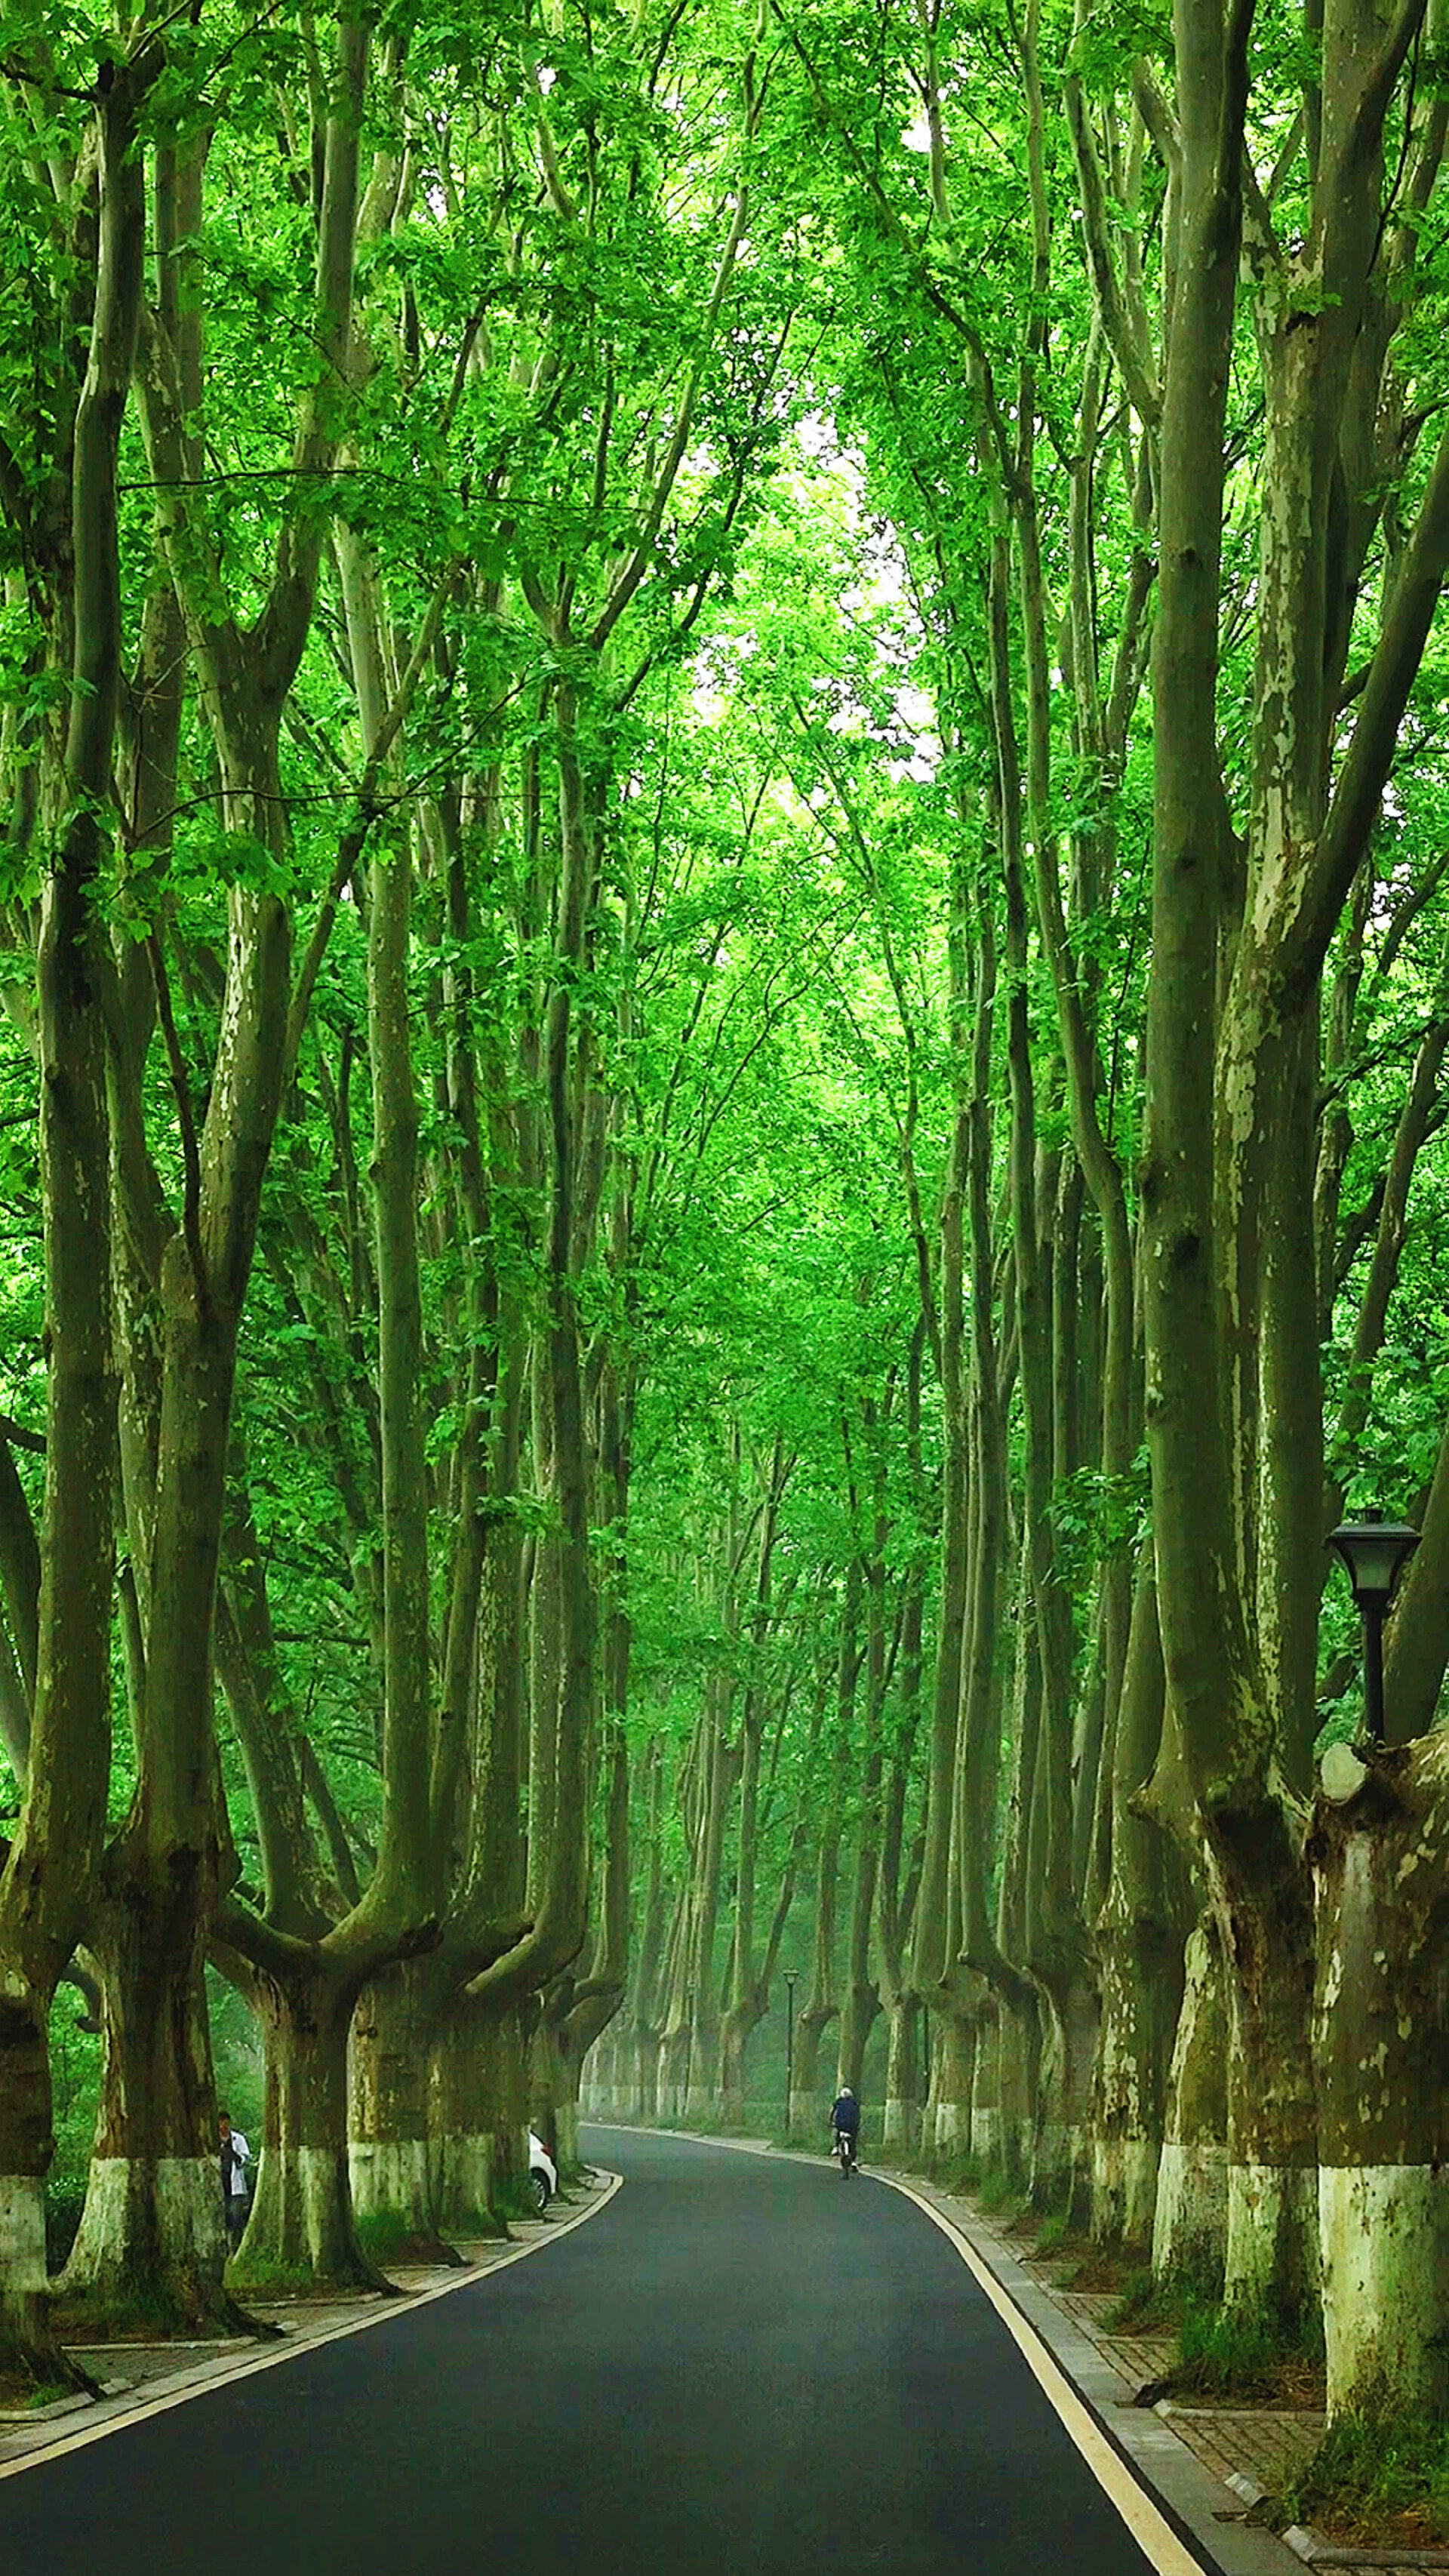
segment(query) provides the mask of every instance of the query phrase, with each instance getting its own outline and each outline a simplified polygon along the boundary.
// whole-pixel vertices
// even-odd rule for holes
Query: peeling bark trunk
[[[794,2078],[789,2115],[789,2128],[809,2136],[817,2129],[824,2106],[819,2096],[818,2069],[820,2048],[825,2032],[838,2017],[839,2007],[834,1994],[834,1955],[840,1827],[840,1769],[844,1739],[837,1742],[830,1811],[819,1848],[810,1992],[795,2024]]]
[[[263,2293],[278,2280],[317,2289],[390,2291],[392,2286],[363,2252],[357,2232],[350,2185],[347,2144],[347,2039],[357,1992],[357,1974],[304,1968],[285,1978],[255,1972],[251,1984],[266,2044],[266,2087],[261,2165],[250,2217],[232,2272],[239,2287]]]
[[[925,2126],[933,2153],[939,2158],[957,2158],[970,2151],[973,2083],[977,2038],[976,2013],[957,2008],[938,2014],[931,2086],[925,2113]]]
[[[919,2039],[920,2008],[914,1995],[899,1995],[890,2002],[882,2136],[884,2148],[901,2148],[912,2154],[920,2144],[922,2115]]]
[[[525,2044],[517,2010],[486,2004],[466,1994],[455,1999],[436,2037],[432,2068],[434,2195],[439,2225],[456,2237],[485,2236],[499,2232],[506,2211],[523,2208],[527,2177],[525,2138],[528,2115]]]
[[[1229,2160],[1228,2227],[1224,2289],[1226,2303],[1292,2321],[1316,2305],[1318,2290],[1316,2199],[1317,2144],[1310,2047],[1313,1933],[1307,1876],[1296,1834],[1283,1807],[1217,1819],[1210,1874],[1217,1883],[1217,1907],[1234,1973],[1227,1979]]]
[[[173,2181],[181,2165],[210,2173],[215,2158],[215,2101],[202,1969],[222,1868],[211,1747],[212,1631],[239,1311],[201,1291],[186,1243],[173,1234],[162,1263],[163,1368],[144,1694],[137,1735],[138,1784],[129,1817],[107,1851],[92,1946],[103,1971],[106,2041],[98,2146],[81,2226],[66,2274],[67,2297],[84,2297],[114,2326],[130,2303],[151,2328],[168,2315],[176,2333],[191,2333],[208,2316],[235,2319],[222,2279],[226,2247]]]
[[[457,2259],[440,2232],[434,2198],[435,2147],[431,2137],[432,2069],[436,2031],[452,1977],[445,1954],[435,1954],[396,1965],[362,1989],[353,2018],[349,2066],[348,2157],[352,2196],[362,2245],[382,2261],[444,2263]]]
[[[124,2332],[137,2322],[181,2334],[234,2333],[251,2330],[222,2284],[227,2245],[217,2150],[202,1931],[206,1908],[198,1890],[199,1856],[181,1851],[158,1877],[144,1843],[124,1840],[106,1856],[106,1891],[90,1936],[102,1988],[105,2062],[100,2116],[81,2224],[60,2289],[69,2310],[82,2302],[86,2333]]]
[[[1440,1732],[1410,1745],[1376,1752],[1356,1796],[1340,1807],[1318,1802],[1310,1844],[1317,1896],[1317,1966],[1314,2037],[1319,2113],[1318,2196],[1330,2422],[1359,2412],[1400,2422],[1421,2412],[1442,2419],[1449,2397],[1449,1880],[1449,1733]]]
[[[1183,1942],[1169,1896],[1170,1856],[1162,1829],[1138,1815],[1134,1802],[1150,1775],[1161,1741],[1164,1695],[1154,1570],[1149,1546],[1139,1564],[1121,1703],[1113,1750],[1111,1863],[1107,1897],[1096,1935],[1102,2003],[1093,2103],[1094,2184],[1092,2226],[1097,2239],[1151,2248],[1169,2061],[1181,2006]]]
[[[290,1019],[290,921],[278,896],[239,881],[230,888],[226,986],[204,1125],[197,1137],[180,1087],[185,1202],[161,1253],[162,1357],[144,1692],[136,1726],[138,1786],[131,1813],[109,1855],[101,1952],[107,1963],[108,2056],[99,2163],[128,2167],[124,2189],[97,2166],[68,2278],[115,2316],[129,2299],[153,2321],[159,2304],[177,2328],[230,2308],[221,2281],[225,2244],[203,2217],[221,2198],[174,2188],[175,2171],[212,2174],[217,2133],[200,1969],[221,1870],[212,1717],[212,1636],[237,1335],[254,1253],[261,1190],[281,1103]],[[320,562],[321,519],[284,524],[267,601],[245,632],[226,610],[209,544],[193,542],[204,436],[198,308],[178,293],[169,318],[149,317],[139,383],[163,549],[186,622],[218,759],[226,827],[287,870],[291,857],[278,754],[283,712],[307,642]],[[346,16],[337,30],[337,91],[328,117],[313,322],[325,366],[299,413],[297,463],[304,474],[325,473],[336,455],[334,374],[345,378],[351,320],[362,102],[367,82],[368,32],[359,19]],[[205,145],[193,138],[183,162],[173,150],[156,156],[157,224],[178,278],[194,279]],[[155,1210],[136,1208],[138,1236]]]
[[[1192,1931],[1186,1943],[1183,1997],[1169,2071],[1154,2214],[1153,2271],[1160,2278],[1181,2278],[1206,2284],[1215,2295],[1221,2284],[1226,2260],[1228,2192],[1227,2103],[1227,2026],[1218,1929],[1209,1915]]]
[[[1005,2008],[998,1997],[990,1997],[983,2009],[978,2025],[976,2055],[973,2077],[970,2141],[971,2155],[985,2169],[999,2169],[1002,2155],[1001,2069],[1002,2029]]]
[[[1003,2015],[999,2023],[999,2073],[1001,2129],[999,2163],[1002,2174],[1017,2188],[1024,2186],[1030,2175],[1039,2088],[1042,2039],[1039,2009],[1034,1997]]]
[[[1024,1596],[1019,1615],[1013,1688],[1015,1753],[997,1917],[997,1946],[1004,1959],[1017,1962],[1027,1954],[1029,1913],[1030,1809],[1040,1728],[1041,1678],[1030,1599]],[[998,2093],[1000,2114],[999,2165],[1014,2187],[1024,2183],[1031,2171],[1037,2121],[1042,2047],[1042,2011],[1038,1989],[1023,1976],[1002,1994],[997,2030]]]
[[[90,2385],[63,2357],[47,2323],[43,2182],[54,2150],[47,2024],[53,1996],[85,1923],[104,1831],[109,1751],[109,1645],[114,1546],[112,1472],[117,1417],[110,1290],[110,1184],[101,942],[94,906],[110,800],[122,639],[115,472],[142,298],[145,217],[137,116],[161,58],[150,51],[120,66],[97,110],[100,191],[94,298],[86,373],[71,422],[57,422],[59,461],[71,430],[69,532],[74,574],[69,705],[60,793],[66,814],[43,890],[37,957],[41,1170],[46,1262],[47,1456],[33,1712],[22,1817],[0,1872],[0,2365],[49,2384]]]

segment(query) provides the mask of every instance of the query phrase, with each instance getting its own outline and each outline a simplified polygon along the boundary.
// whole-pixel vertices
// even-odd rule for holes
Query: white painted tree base
[[[935,2104],[934,2123],[934,2145],[938,2153],[951,2151],[966,2144],[970,2133],[970,2105],[958,2101],[941,2099]]]
[[[359,2219],[391,2218],[420,2234],[432,2232],[432,2197],[429,2168],[429,2145],[425,2137],[396,2140],[349,2140],[348,2159],[354,2210]]]
[[[1130,2137],[1125,2143],[1123,2151],[1125,2206],[1124,2234],[1131,2243],[1150,2244],[1153,2234],[1160,2159],[1160,2141],[1156,2135]]]
[[[1317,2168],[1265,2165],[1254,2162],[1231,2162],[1228,2168],[1228,2216],[1224,2295],[1227,2301],[1251,2310],[1274,2304],[1285,2285],[1300,2276],[1309,2292],[1319,2279]]]
[[[994,2165],[1000,2156],[1002,2141],[1002,2115],[999,2105],[973,2106],[970,2131],[972,2155],[985,2165]]]
[[[303,2262],[326,2278],[339,2261],[345,2235],[337,2150],[309,2145],[265,2148],[251,2217],[239,2251],[244,2266],[249,2258],[264,2265],[269,2259],[288,2264]]]
[[[21,2302],[43,2291],[47,2285],[44,2182],[30,2175],[0,2177],[0,2300],[18,2309]]]
[[[1153,2243],[1161,2150],[1156,2139],[1120,2136],[1095,2142],[1092,2155],[1093,2175],[1094,2223],[1129,2245],[1145,2246]]]
[[[437,2197],[441,2223],[445,2229],[490,2219],[494,2160],[492,2135],[487,2132],[447,2133],[437,2145]]]
[[[1215,2139],[1165,2140],[1158,2161],[1152,2243],[1153,2272],[1159,2277],[1198,2272],[1220,2273],[1225,2253],[1228,2200],[1228,2162],[1225,2142]]]
[[[116,2157],[93,2157],[82,2219],[64,2279],[68,2292],[104,2286],[106,2275],[125,2276],[151,2238],[150,2216],[153,2210],[163,2259],[179,2269],[220,2278],[228,2250],[218,2161],[209,2155],[197,2158],[168,2157],[151,2160]]]
[[[902,2097],[889,2097],[885,2103],[883,2117],[883,2143],[886,2147],[899,2146],[913,2148],[916,2143],[920,2118],[919,2105]]]
[[[1329,2418],[1387,2402],[1396,2413],[1418,2409],[1440,2412],[1449,2396],[1449,2356],[1444,2325],[1449,2314],[1449,2167],[1425,2164],[1320,2169],[1317,2176]]]

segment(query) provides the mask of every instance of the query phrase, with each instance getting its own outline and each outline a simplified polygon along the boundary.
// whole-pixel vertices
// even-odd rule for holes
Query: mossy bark
[[[61,2286],[66,2308],[89,2319],[88,2330],[125,2331],[128,2324],[188,2337],[251,2330],[222,2282],[228,2252],[221,2187],[201,1930],[209,1909],[198,1884],[203,1862],[196,1852],[174,1853],[169,1868],[157,1871],[145,1846],[124,1836],[106,1857],[105,1892],[91,1935],[101,1974],[105,2052],[99,2120],[82,2220]]]
[[[884,2147],[914,2152],[920,2141],[922,2117],[921,2076],[919,2045],[920,2007],[913,1995],[898,1996],[889,2004],[886,2076],[882,2134]]]
[[[958,2156],[970,2150],[972,2098],[978,2020],[973,2010],[942,2009],[937,2016],[932,2082],[925,2113],[926,2132],[932,2151],[937,2157]]]
[[[1340,1807],[1319,1801],[1310,1843],[1317,1893],[1317,1966],[1313,2040],[1319,2113],[1318,2196],[1330,2421],[1361,2411],[1401,2421],[1422,2412],[1442,2416],[1449,2403],[1449,1855],[1449,1731],[1371,1756],[1359,1794]]]
[[[1093,2236],[1145,2250],[1151,2247],[1168,2075],[1183,1989],[1183,1938],[1173,1910],[1182,1875],[1160,1826],[1139,1816],[1136,1801],[1151,1772],[1160,1746],[1164,1705],[1163,1674],[1151,1546],[1142,1552],[1135,1581],[1126,1664],[1111,1750],[1109,1877],[1096,1939],[1102,2006],[1092,2106]]]
[[[384,2260],[438,2263],[457,2259],[440,2232],[434,2198],[435,2149],[432,2140],[434,2046],[439,2017],[445,2005],[450,1973],[443,1953],[393,1965],[362,1989],[353,2018],[349,2066],[348,2158],[353,2202],[362,2243],[376,2249]]]
[[[87,259],[93,260],[90,332],[67,342],[76,365],[53,386],[54,453],[33,458],[33,491],[52,496],[22,541],[29,606],[46,599],[54,618],[42,649],[65,714],[63,749],[47,725],[27,747],[34,827],[52,833],[39,908],[35,1045],[40,1081],[39,1146],[45,1258],[46,1482],[38,1593],[17,1624],[20,1659],[32,1692],[22,1817],[0,1865],[0,2366],[43,2383],[90,2387],[54,2340],[47,2310],[43,2188],[54,2145],[48,2033],[51,2003],[86,1921],[104,1831],[110,1744],[110,1627],[115,1557],[113,1483],[117,1414],[111,1302],[111,1213],[104,949],[98,897],[111,801],[124,638],[115,473],[143,298],[146,225],[139,113],[162,56],[143,41],[134,60],[111,61],[95,95],[93,184],[76,193],[75,296],[84,299]]]
[[[257,1974],[252,1997],[262,2021],[266,2047],[266,2086],[261,2163],[251,2213],[230,2277],[239,2288],[263,2292],[277,2280],[317,2289],[389,2291],[392,2286],[364,2251],[359,2239],[351,2190],[347,2140],[347,2050],[357,1977],[322,1968],[301,1969],[286,1979]]]
[[[1160,2279],[1184,2278],[1202,2282],[1216,2292],[1222,2283],[1226,2258],[1228,2189],[1227,2104],[1227,2029],[1219,1935],[1215,1921],[1209,1915],[1194,1928],[1186,1943],[1183,1994],[1168,2075],[1154,2212],[1153,2270]]]

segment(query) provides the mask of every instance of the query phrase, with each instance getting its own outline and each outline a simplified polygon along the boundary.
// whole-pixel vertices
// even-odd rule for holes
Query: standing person
[[[831,2119],[834,2152],[839,2152],[841,2139],[847,2139],[849,2159],[852,2163],[857,2160],[860,2119],[860,2106],[849,2085],[843,2087],[832,2108]]]
[[[239,2244],[249,2215],[250,2193],[245,2171],[251,2160],[250,2146],[243,2133],[233,2128],[228,2112],[219,2112],[220,2166],[224,2210],[228,2234],[233,2251]]]

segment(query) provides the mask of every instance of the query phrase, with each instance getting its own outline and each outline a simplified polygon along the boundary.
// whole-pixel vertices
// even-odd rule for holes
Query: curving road
[[[846,2187],[829,2166],[740,2154],[647,2134],[592,2129],[587,2151],[625,2174],[625,2190],[569,2239],[455,2294],[223,2388],[0,2483],[0,2569],[16,2576],[466,2576],[866,2576],[1141,2576],[1150,2564],[1084,2463],[1001,2322],[950,2245],[916,2206],[865,2176]]]

